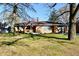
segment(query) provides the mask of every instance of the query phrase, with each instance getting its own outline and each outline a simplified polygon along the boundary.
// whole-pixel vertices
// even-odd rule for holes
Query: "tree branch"
[[[50,5],[48,4],[49,7],[52,8],[56,6],[56,3],[52,4],[54,5]]]
[[[65,11],[58,16],[57,17],[56,19],[66,13],[71,12],[69,11]]]
[[[79,9],[79,4],[78,4],[73,14],[74,17]]]

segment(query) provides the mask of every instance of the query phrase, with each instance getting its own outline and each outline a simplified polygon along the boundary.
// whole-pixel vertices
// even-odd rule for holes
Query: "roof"
[[[36,22],[28,21],[30,22],[22,23],[18,23],[13,26],[53,26],[51,25],[55,26],[53,25],[62,26],[66,26],[66,24],[62,23],[53,22],[47,21],[42,21]]]

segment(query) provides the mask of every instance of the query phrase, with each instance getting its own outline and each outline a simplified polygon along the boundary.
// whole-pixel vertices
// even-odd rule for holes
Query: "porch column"
[[[65,26],[64,29],[64,33],[68,32],[67,31],[67,26]]]
[[[55,24],[54,27],[54,33],[56,33],[57,26]]]
[[[32,28],[34,33],[35,31],[36,33],[36,26],[34,26]]]
[[[52,32],[53,34],[54,32],[54,26],[51,26]]]

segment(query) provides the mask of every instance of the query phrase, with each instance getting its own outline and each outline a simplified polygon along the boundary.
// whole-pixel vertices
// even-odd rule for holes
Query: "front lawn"
[[[14,35],[11,33],[9,34],[0,34],[0,55],[6,56],[5,55],[13,56],[17,55],[16,56],[20,55],[18,56],[55,56],[59,55],[57,56],[63,55],[61,56],[66,55],[79,55],[79,39],[78,41],[79,35],[77,35],[76,39],[73,41],[71,41],[67,40],[67,35],[63,34],[42,34],[38,35],[28,34],[18,34]]]

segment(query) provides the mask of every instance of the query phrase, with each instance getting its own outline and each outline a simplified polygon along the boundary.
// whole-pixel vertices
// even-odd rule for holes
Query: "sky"
[[[51,10],[47,7],[41,4],[36,5],[38,4],[33,4],[34,7],[37,12],[35,13],[30,11],[28,12],[30,16],[35,17],[33,18],[37,18],[38,17],[40,21],[45,21],[49,19],[49,17]],[[65,4],[62,3],[61,5],[60,3],[58,4],[54,7],[57,11],[58,10],[64,6]]]
[[[37,19],[38,16],[39,21],[46,21],[50,18],[49,17],[51,11],[48,7],[43,5],[44,4],[39,3],[41,4],[32,4],[34,8],[36,11],[36,12],[31,11],[27,10],[27,13],[32,17],[36,19]],[[64,6],[66,4],[62,3],[58,3],[54,8],[57,10],[58,10]],[[0,13],[3,9],[0,5]],[[1,20],[0,19],[0,21],[1,21]]]

